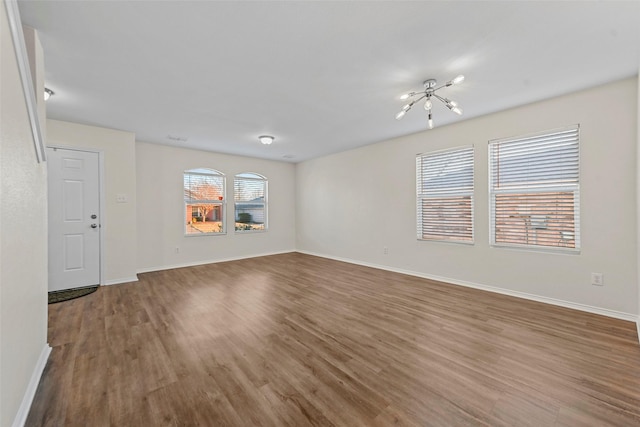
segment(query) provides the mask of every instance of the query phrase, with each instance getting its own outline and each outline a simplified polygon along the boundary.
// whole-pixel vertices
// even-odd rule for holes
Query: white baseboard
[[[46,343],[42,350],[32,374],[20,406],[13,423],[11,427],[23,427],[25,423],[31,407],[37,388],[52,348]]]
[[[639,330],[639,340],[640,338],[640,318],[635,314],[626,313],[599,307],[596,307],[568,301],[531,294],[487,285],[438,276],[376,264],[345,258],[330,256],[301,250],[297,250],[301,253],[335,260],[364,266],[418,277],[436,281],[448,283],[516,297],[563,307],[619,319],[629,321],[636,322]]]
[[[294,249],[289,250],[265,253],[248,255],[249,256],[243,256],[233,257],[218,259],[204,260],[192,262],[161,266],[151,267],[139,269],[137,272],[138,274],[143,273],[166,270],[172,269],[189,267],[201,265],[225,262],[234,261],[259,257],[289,253],[296,252],[296,250]]]
[[[137,282],[138,280],[137,274],[136,276],[129,277],[116,279],[107,280],[106,282],[101,285],[105,286],[133,282]]]

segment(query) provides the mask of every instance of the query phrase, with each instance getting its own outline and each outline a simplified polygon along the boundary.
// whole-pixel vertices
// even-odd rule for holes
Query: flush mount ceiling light
[[[44,91],[44,100],[47,101],[51,96],[55,94],[51,89],[45,88]]]
[[[274,140],[275,139],[273,136],[265,135],[261,135],[263,136],[259,136],[258,138],[262,144],[266,145],[270,145]]]
[[[396,119],[398,120],[402,119],[407,112],[417,103],[423,99],[425,99],[424,108],[427,112],[428,116],[428,125],[429,129],[433,129],[432,108],[432,98],[438,99],[440,101],[445,104],[445,106],[458,115],[462,115],[462,110],[456,102],[438,95],[434,92],[446,87],[461,83],[464,79],[464,75],[460,75],[441,86],[437,87],[437,81],[434,79],[428,79],[423,82],[424,91],[406,93],[399,98],[403,100],[411,99],[411,101],[403,106],[401,111],[396,115]]]

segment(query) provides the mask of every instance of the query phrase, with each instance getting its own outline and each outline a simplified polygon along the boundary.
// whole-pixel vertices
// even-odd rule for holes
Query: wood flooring
[[[640,426],[640,347],[633,323],[520,299],[296,253],[141,274],[139,282],[105,287],[86,297],[49,306],[49,342],[53,349],[28,417],[26,426],[298,426]]]

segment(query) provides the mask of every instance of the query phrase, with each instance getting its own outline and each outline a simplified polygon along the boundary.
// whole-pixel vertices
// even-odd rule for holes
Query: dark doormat
[[[93,286],[78,288],[49,292],[48,295],[48,304],[56,303],[73,299],[87,295],[94,292],[98,289],[98,285]]]

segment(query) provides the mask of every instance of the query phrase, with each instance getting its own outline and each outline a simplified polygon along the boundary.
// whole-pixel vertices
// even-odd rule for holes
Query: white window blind
[[[236,224],[234,229],[238,232],[265,231],[267,227],[267,180],[264,176],[253,173],[242,173],[235,176],[234,183],[235,219]]]
[[[199,168],[185,171],[183,180],[184,188],[185,218],[185,234],[190,235],[225,233],[225,178],[223,174],[215,170]]]
[[[474,238],[473,225],[474,159],[474,146],[470,146],[423,154],[419,154],[416,159],[417,193],[417,238],[423,240],[436,240],[472,243]]]
[[[489,160],[491,241],[493,245],[578,250],[580,246],[579,217],[579,126],[575,125],[567,128],[555,130],[529,136],[499,140],[489,142]]]

